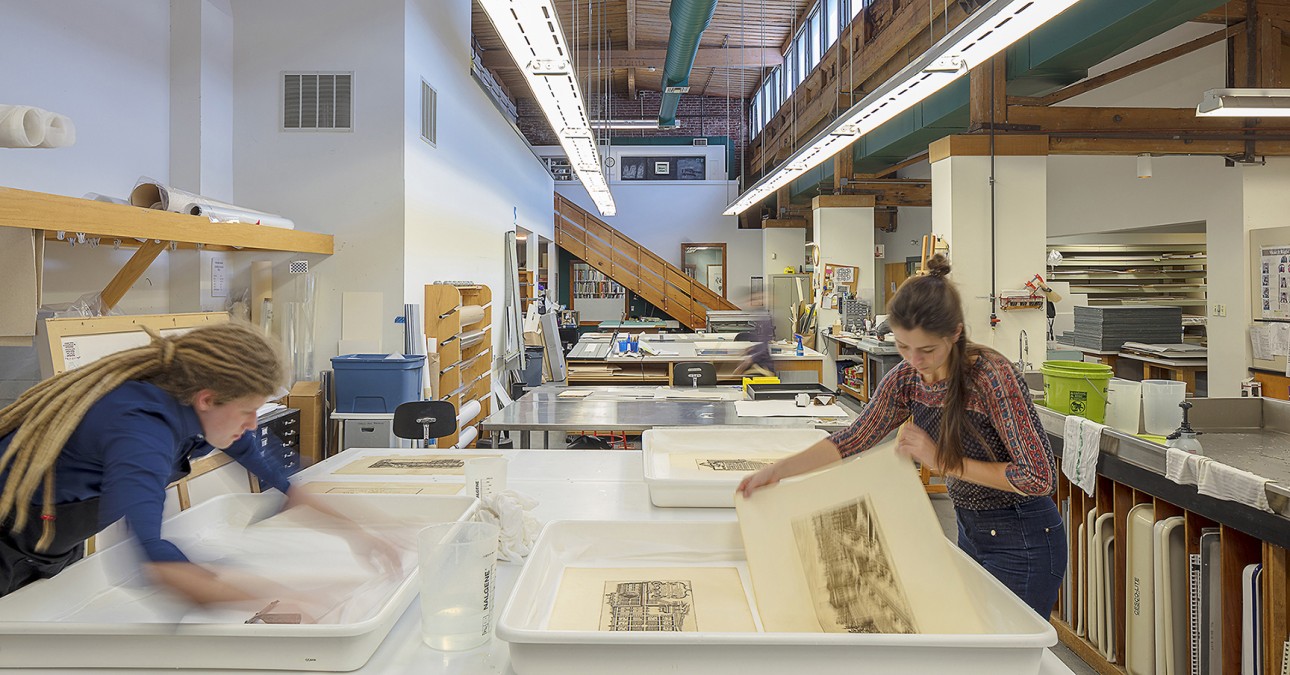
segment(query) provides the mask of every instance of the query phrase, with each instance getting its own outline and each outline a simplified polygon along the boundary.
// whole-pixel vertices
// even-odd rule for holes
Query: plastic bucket
[[[1112,376],[1111,366],[1073,361],[1044,361],[1041,368],[1044,380],[1044,397],[1047,407],[1060,413],[1078,415],[1099,423],[1104,421],[1106,408],[1108,383]]]
[[[1105,423],[1115,429],[1131,434],[1136,434],[1140,432],[1141,410],[1141,392],[1142,386],[1140,382],[1115,378],[1109,381],[1107,392],[1107,407]]]
[[[1143,380],[1142,385],[1142,393],[1144,417],[1144,425],[1146,433],[1158,435],[1167,435],[1172,433],[1181,425],[1182,411],[1179,405],[1185,398],[1186,386],[1183,382],[1168,380]]]

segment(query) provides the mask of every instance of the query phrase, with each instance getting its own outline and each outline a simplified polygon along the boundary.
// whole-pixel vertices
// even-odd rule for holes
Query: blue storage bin
[[[335,374],[336,411],[343,413],[392,413],[398,405],[407,402],[421,400],[422,369],[425,363],[425,355],[371,354],[350,354],[334,357],[330,360]]]

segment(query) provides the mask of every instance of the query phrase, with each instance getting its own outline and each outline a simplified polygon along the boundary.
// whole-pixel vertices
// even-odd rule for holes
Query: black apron
[[[0,527],[0,597],[37,580],[51,577],[84,556],[84,542],[99,531],[98,517],[99,497],[55,506],[55,535],[52,543],[45,552],[36,552],[36,544],[42,535],[43,523],[37,507],[29,516],[27,524],[21,531],[13,532],[10,520]]]

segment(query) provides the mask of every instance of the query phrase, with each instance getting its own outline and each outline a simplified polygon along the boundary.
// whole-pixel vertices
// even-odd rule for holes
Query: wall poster
[[[1263,319],[1290,319],[1290,247],[1260,247],[1259,284],[1259,293]]]

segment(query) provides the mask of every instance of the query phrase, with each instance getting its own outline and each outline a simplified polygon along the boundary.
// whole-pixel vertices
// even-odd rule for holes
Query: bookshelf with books
[[[574,261],[571,265],[570,286],[571,307],[579,312],[581,325],[595,325],[607,320],[621,320],[627,307],[626,288],[587,263]]]

